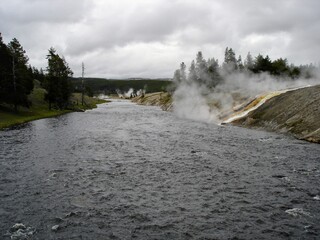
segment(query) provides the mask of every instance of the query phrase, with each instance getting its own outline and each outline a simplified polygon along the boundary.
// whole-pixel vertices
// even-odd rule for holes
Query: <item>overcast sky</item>
[[[259,53],[268,55],[273,59],[284,57],[294,64],[319,63],[320,59],[320,0],[178,0],[1,0],[0,9],[0,31],[6,43],[16,36],[26,51],[32,65],[45,68],[47,51],[51,46],[57,49],[58,53],[64,56],[77,77],[81,75],[81,62],[85,62],[86,76],[111,78],[132,77],[172,77],[174,70],[179,67],[179,63],[183,61],[189,66],[191,60],[195,58],[197,51],[202,51],[205,58],[217,57],[222,63],[225,47],[231,47],[244,58],[249,50],[254,56]]]

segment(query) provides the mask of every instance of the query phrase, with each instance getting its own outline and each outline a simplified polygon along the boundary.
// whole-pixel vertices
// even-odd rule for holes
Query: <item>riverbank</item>
[[[29,99],[32,103],[32,107],[28,108],[19,107],[18,112],[14,112],[9,106],[0,106],[0,130],[6,128],[21,124],[35,120],[45,118],[55,117],[64,114],[76,111],[84,111],[90,109],[96,108],[98,103],[99,104],[107,102],[106,100],[85,96],[84,100],[85,104],[83,106],[81,103],[81,93],[74,93],[70,101],[74,104],[69,109],[63,110],[58,110],[54,109],[50,110],[48,108],[48,103],[43,100],[44,98],[45,90],[41,88],[35,88],[31,94],[30,93]]]
[[[140,105],[154,106],[158,106],[162,108],[160,109],[167,111],[171,111],[173,107],[173,100],[171,95],[167,92],[155,92],[157,93],[152,93],[146,94],[142,96],[138,96],[132,99],[132,102],[134,102]]]
[[[263,129],[265,130],[288,134],[292,135],[299,139],[306,140],[311,142],[320,143],[320,85],[302,88],[285,92],[277,95],[267,100],[257,108],[245,115],[232,121],[231,124],[243,127]]]
[[[234,111],[231,110],[226,113],[222,112],[219,116],[222,124],[230,124],[238,126],[276,132],[283,134],[293,135],[294,137],[311,142],[320,143],[320,85],[292,90],[286,90],[267,93],[251,99],[241,107]],[[152,93],[134,98],[132,101],[142,105],[158,106],[167,111],[173,110],[173,99],[169,93],[161,92],[156,93]],[[219,109],[214,104],[209,108]]]

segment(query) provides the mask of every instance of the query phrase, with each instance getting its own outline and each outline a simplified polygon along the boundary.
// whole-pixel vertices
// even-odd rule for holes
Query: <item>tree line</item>
[[[29,108],[32,103],[28,100],[28,96],[32,91],[34,87],[34,79],[38,80],[43,88],[46,90],[45,99],[48,103],[48,108],[65,109],[68,105],[73,90],[69,79],[73,74],[65,59],[58,54],[55,49],[51,47],[48,51],[47,57],[48,65],[45,71],[42,69],[38,69],[30,65],[28,56],[19,41],[15,37],[7,44],[4,43],[0,32],[0,104],[12,106],[16,112],[19,106],[21,106]]]
[[[243,62],[241,55],[237,57],[235,51],[231,48],[227,47],[225,51],[223,64],[219,64],[218,60],[214,58],[210,58],[205,60],[201,51],[197,52],[196,59],[192,61],[187,74],[187,68],[186,63],[182,62],[179,69],[175,70],[173,80],[176,86],[182,83],[190,84],[195,83],[206,87],[210,89],[223,82],[225,77],[229,74],[238,73],[246,73],[250,75],[254,74],[267,73],[277,78],[295,79],[300,78],[309,78],[316,77],[315,74],[318,68],[312,64],[296,66],[288,63],[287,59],[281,58],[272,61],[268,55],[264,56],[260,54],[253,58],[250,51]]]
[[[86,88],[86,93],[90,96],[89,92],[97,94],[99,93],[107,95],[113,94],[117,94],[117,90],[120,90],[122,92],[128,92],[131,88],[136,90],[143,89],[148,93],[155,92],[165,91],[170,84],[172,83],[171,79],[132,79],[134,78],[128,79],[114,79],[92,78],[84,78],[84,84]],[[82,78],[72,78],[71,80],[75,90],[75,92],[80,91],[82,84]]]

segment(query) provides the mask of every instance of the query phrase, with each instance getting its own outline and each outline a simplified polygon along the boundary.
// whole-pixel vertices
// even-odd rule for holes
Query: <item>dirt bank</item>
[[[308,87],[286,92],[273,97],[256,109],[244,116],[231,122],[234,126],[235,125],[253,128],[260,128],[268,130],[291,134],[298,138],[313,142],[320,143],[320,85]]]
[[[162,110],[168,111],[172,110],[172,98],[170,94],[166,92],[155,92],[157,93],[152,93],[146,94],[143,96],[139,96],[132,99],[132,101],[136,103],[141,105],[156,106],[160,106]]]

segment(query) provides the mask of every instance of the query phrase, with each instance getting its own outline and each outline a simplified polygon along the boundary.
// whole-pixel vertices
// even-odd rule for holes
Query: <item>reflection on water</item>
[[[320,233],[320,201],[317,200],[320,194],[319,145],[307,143],[275,134],[232,127],[225,127],[176,118],[172,113],[164,112],[154,107],[138,106],[126,101],[118,101],[108,104],[103,104],[97,109],[81,113],[73,113],[54,118],[35,121],[0,133],[0,239],[10,239],[13,233],[11,227],[16,223],[22,223],[31,229],[36,229],[32,236],[36,239],[233,239],[317,239]]]

